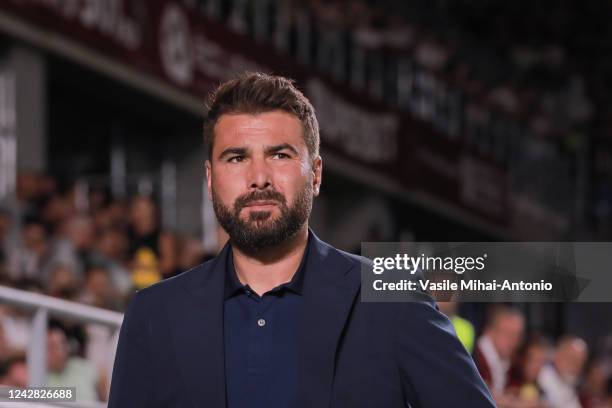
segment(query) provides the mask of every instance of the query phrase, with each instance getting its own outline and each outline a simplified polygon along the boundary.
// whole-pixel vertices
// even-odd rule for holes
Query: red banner
[[[272,46],[260,44],[246,35],[231,31],[228,27],[207,17],[197,2],[181,2],[169,0],[63,0],[5,0],[0,3],[0,9],[31,24],[79,44],[202,99],[216,83],[245,70],[261,69],[294,78],[313,102],[318,114],[323,136],[322,141],[326,149],[387,177],[409,190],[422,192],[459,206],[479,217],[498,225],[509,226],[512,221],[507,171],[494,159],[473,153],[458,136],[452,138],[423,121],[414,119],[351,89],[298,65],[293,59],[275,51]]]

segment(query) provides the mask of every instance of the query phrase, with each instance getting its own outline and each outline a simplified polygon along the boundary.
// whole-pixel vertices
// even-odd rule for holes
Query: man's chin
[[[237,236],[230,236],[230,238],[235,245],[243,250],[243,251],[252,252],[260,251],[266,248],[274,247],[283,241],[278,238],[282,235],[280,232],[271,228],[265,228],[265,226],[258,226],[258,227],[245,229]]]
[[[265,234],[269,233],[273,233],[275,217],[268,216],[267,218],[263,218],[251,219],[243,220],[243,230],[248,231],[249,235],[258,235],[261,233]]]
[[[241,218],[242,222],[248,225],[260,226],[264,224],[273,222],[279,218],[279,215],[275,215],[272,211],[248,211],[245,218]]]

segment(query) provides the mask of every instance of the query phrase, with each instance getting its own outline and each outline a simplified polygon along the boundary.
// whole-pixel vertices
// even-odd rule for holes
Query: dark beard
[[[213,189],[212,194],[213,207],[219,223],[228,234],[233,245],[246,253],[253,254],[267,248],[276,246],[286,241],[295,235],[307,220],[312,210],[313,196],[312,186],[309,181],[297,194],[293,206],[288,207],[285,198],[281,193],[272,190],[256,191],[237,198],[232,209],[223,204]],[[243,221],[240,217],[240,211],[250,203],[259,200],[274,201],[278,206],[281,213],[277,219],[271,220],[272,211],[250,211],[248,221]]]

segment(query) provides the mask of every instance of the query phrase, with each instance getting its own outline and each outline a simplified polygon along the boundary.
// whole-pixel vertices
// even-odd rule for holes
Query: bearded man
[[[322,159],[319,153],[319,127],[313,108],[307,98],[286,78],[251,72],[222,84],[211,94],[204,129],[209,155],[205,164],[208,190],[219,223],[229,235],[229,241],[217,257],[190,270],[137,292],[129,305],[120,334],[111,387],[109,408],[171,407],[232,408],[312,408],[341,407],[357,408],[450,407],[494,408],[494,403],[472,360],[458,340],[448,319],[438,312],[434,301],[424,293],[421,301],[398,303],[366,303],[360,301],[361,265],[369,260],[340,251],[321,241],[307,225],[314,199],[319,194],[322,178]]]

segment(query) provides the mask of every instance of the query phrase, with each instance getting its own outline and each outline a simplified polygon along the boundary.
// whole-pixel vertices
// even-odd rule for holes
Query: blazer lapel
[[[175,350],[182,373],[195,407],[222,408],[226,406],[224,359],[223,320],[223,302],[225,267],[229,246],[227,245],[209,267],[200,266],[183,280],[180,295],[169,304],[169,318],[172,329]]]
[[[360,271],[357,263],[330,246],[319,240],[313,232],[309,230],[312,239],[310,252],[306,261],[303,292],[304,300],[304,318],[301,329],[299,349],[300,401],[303,407],[314,408],[329,407],[338,345],[360,287]],[[226,246],[209,267],[200,266],[182,281],[182,295],[168,303],[169,318],[174,339],[173,344],[183,376],[195,407],[226,408],[224,357],[223,312],[224,275],[230,245]]]
[[[300,399],[303,407],[314,408],[328,407],[330,402],[338,343],[360,288],[360,271],[357,264],[337,250],[319,240],[310,229],[313,239],[311,251],[305,265],[306,269],[304,277],[304,318],[300,340],[300,384],[301,388]]]

